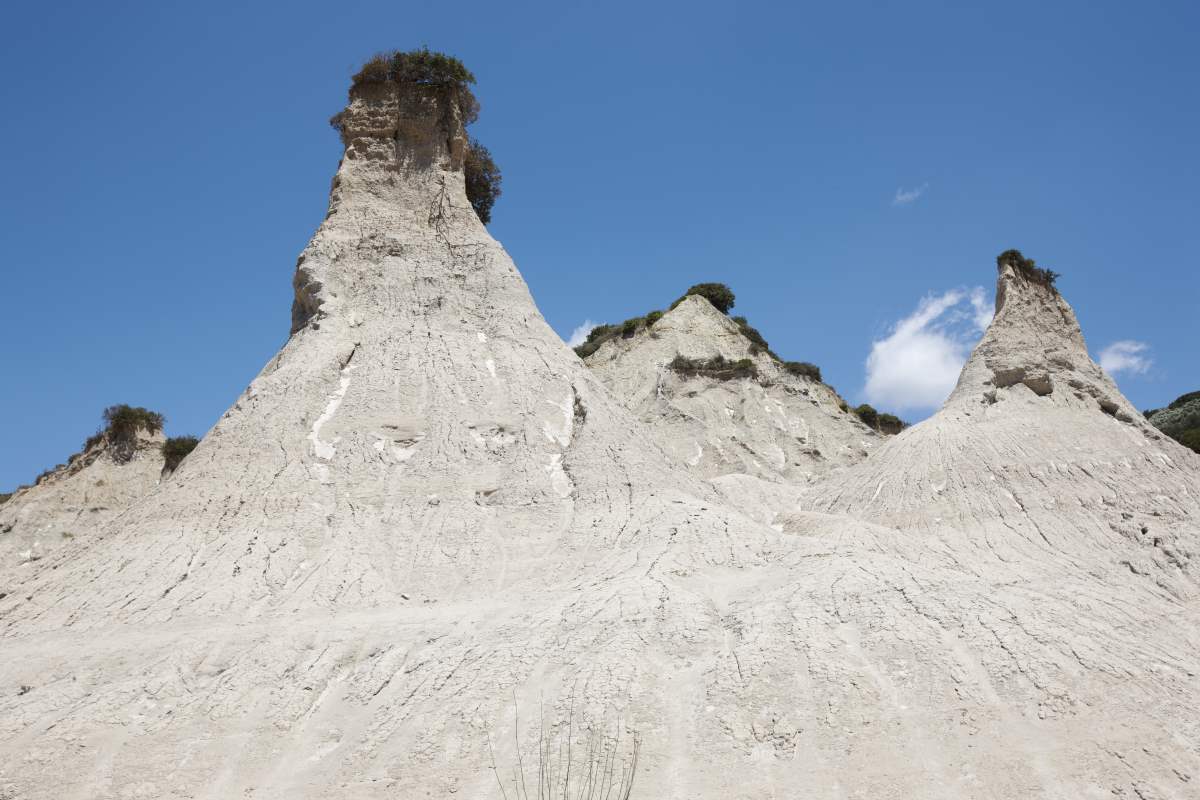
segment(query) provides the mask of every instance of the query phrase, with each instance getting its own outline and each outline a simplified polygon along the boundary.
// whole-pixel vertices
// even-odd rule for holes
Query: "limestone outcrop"
[[[744,475],[804,485],[835,469],[861,461],[883,438],[860,422],[833,389],[818,380],[788,373],[779,362],[744,336],[738,325],[699,295],[689,295],[649,327],[642,327],[629,336],[614,336],[584,359],[619,401],[653,430],[656,442],[677,463],[707,478],[729,475]],[[748,358],[757,375],[727,380],[699,375],[685,375],[669,367],[677,356],[700,361],[720,357],[732,362]]]
[[[161,433],[138,431],[129,442],[115,443],[101,436],[65,463],[47,472],[32,485],[18,489],[8,501],[0,506],[0,592],[14,579],[5,575],[13,569],[21,569],[56,549],[86,546],[91,536],[108,522],[158,485],[165,468],[161,448],[164,439]]]
[[[544,323],[514,265],[471,210],[455,160],[461,114],[426,97],[414,104],[386,84],[355,92],[341,119],[346,145],[324,221],[299,260],[293,335],[186,460],[186,480],[169,480],[104,526],[86,549],[47,553],[0,600],[0,790],[21,798],[501,798],[522,771],[532,787],[541,766],[573,763],[576,782],[598,751],[612,765],[638,763],[632,798],[869,798],[1188,797],[1200,775],[1200,628],[1196,623],[1197,457],[1121,413],[1129,406],[1076,349],[1077,327],[1031,308],[1070,309],[1003,276],[1004,304],[946,409],[815,484],[796,505],[746,512],[660,446],[661,433],[629,411]],[[647,379],[630,370],[629,391],[644,393]],[[808,386],[821,414],[829,400]]]

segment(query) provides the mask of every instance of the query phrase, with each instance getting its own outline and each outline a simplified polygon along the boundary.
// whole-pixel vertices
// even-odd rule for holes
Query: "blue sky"
[[[545,317],[565,337],[586,320],[615,321],[666,305],[694,281],[724,280],[738,293],[737,306],[785,358],[817,362],[829,382],[855,403],[883,391],[910,420],[929,414],[929,397],[974,336],[976,286],[990,305],[996,253],[1013,246],[1056,270],[1095,354],[1117,342],[1134,342],[1116,354],[1136,360],[1116,376],[1136,406],[1153,407],[1200,386],[1199,159],[1200,12],[1195,3],[540,3],[169,3],[10,3],[0,45],[4,192],[0,197],[0,246],[5,288],[0,333],[5,352],[0,408],[0,488],[11,488],[67,457],[98,425],[101,408],[122,401],[164,411],[170,433],[204,433],[286,339],[294,260],[323,216],[340,148],[325,120],[343,105],[349,73],[374,50],[427,45],[459,55],[477,75],[483,114],[473,131],[495,154],[505,178],[490,230],[513,255]],[[865,371],[873,347],[901,348],[912,338],[918,385]]]

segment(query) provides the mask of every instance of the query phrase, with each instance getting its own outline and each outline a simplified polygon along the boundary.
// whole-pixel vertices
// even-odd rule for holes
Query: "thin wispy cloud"
[[[1123,372],[1138,374],[1144,374],[1149,370],[1153,362],[1146,354],[1149,349],[1149,345],[1143,342],[1132,340],[1120,340],[1109,345],[1100,352],[1099,359],[1100,366],[1110,375],[1114,376],[1118,373]]]
[[[973,347],[992,319],[993,311],[981,286],[970,289],[956,289],[923,298],[913,312],[893,325],[885,338],[874,341],[865,365],[866,377],[863,393],[868,403],[890,411],[929,410],[938,408],[954,388],[962,368]]]
[[[892,206],[906,206],[913,203],[925,194],[929,186],[929,183],[924,183],[919,186],[909,190],[901,188],[897,189],[892,202]]]
[[[585,341],[588,335],[598,324],[588,319],[574,329],[567,341],[568,345],[573,348],[582,345]]]

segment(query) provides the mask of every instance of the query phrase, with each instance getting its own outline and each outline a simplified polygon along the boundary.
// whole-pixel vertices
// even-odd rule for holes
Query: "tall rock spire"
[[[995,559],[1002,570],[1017,552],[1038,552],[1046,564],[1062,559],[1074,569],[1091,560],[1098,548],[1125,554],[1112,557],[1105,568],[1125,571],[1124,563],[1138,563],[1179,596],[1191,596],[1200,582],[1191,551],[1200,494],[1196,457],[1149,425],[1089,355],[1074,311],[1049,281],[1002,258],[999,265],[995,316],[964,367],[956,387],[940,412],[884,444],[870,459],[806,498],[807,508],[839,512],[902,528],[936,532],[938,538],[973,539],[981,558]]]
[[[1001,259],[998,263],[995,315],[991,324],[963,370],[958,383],[946,405],[948,409],[1001,402],[1014,398],[1040,397],[1042,405],[1052,405],[1084,411],[1101,411],[1149,433],[1151,429],[1110,379],[1090,358],[1075,312],[1051,282],[1037,279],[1037,274],[1022,270],[1017,262]]]
[[[327,607],[484,596],[541,576],[549,553],[559,573],[587,564],[593,550],[609,548],[620,528],[666,504],[664,489],[709,498],[711,488],[667,467],[667,460],[542,319],[511,259],[482,225],[466,196],[463,172],[463,111],[451,92],[383,81],[354,87],[347,108],[335,118],[345,149],[331,191],[328,214],[298,259],[292,336],[188,458],[188,480],[173,482],[154,501],[131,508],[106,534],[114,540],[138,540],[133,560],[119,565],[100,549],[89,569],[136,574],[134,614],[160,617],[216,612],[235,607]],[[65,620],[72,602],[39,591],[30,602]],[[98,580],[100,591],[127,594],[131,585]],[[654,484],[630,476],[655,474]]]

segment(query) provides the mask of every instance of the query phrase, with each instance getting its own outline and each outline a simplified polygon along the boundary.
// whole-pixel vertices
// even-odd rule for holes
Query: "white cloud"
[[[866,381],[863,392],[867,402],[887,411],[934,409],[940,406],[953,389],[974,344],[990,322],[993,313],[981,286],[968,290],[956,289],[923,298],[914,312],[894,325],[886,338],[874,341],[866,363]]]
[[[1147,372],[1152,364],[1152,360],[1143,355],[1150,348],[1146,343],[1133,340],[1121,340],[1111,344],[1100,352],[1099,361],[1101,367],[1112,376],[1121,371],[1139,374]]]
[[[892,202],[892,206],[902,206],[911,204],[921,197],[927,190],[929,186],[928,182],[923,184],[910,190],[906,190],[902,188],[897,189]]]
[[[567,341],[568,346],[573,348],[583,344],[591,330],[598,326],[596,323],[588,319],[574,329]]]

